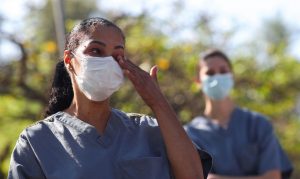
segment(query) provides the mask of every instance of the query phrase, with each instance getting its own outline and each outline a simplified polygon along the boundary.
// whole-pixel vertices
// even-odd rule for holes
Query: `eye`
[[[101,55],[101,50],[98,48],[91,48],[89,53],[90,53],[91,56],[97,56]]]
[[[227,68],[223,68],[220,70],[220,74],[223,74],[230,73],[230,70],[226,69]]]
[[[212,70],[208,70],[206,73],[206,75],[211,76],[212,76],[216,73]]]
[[[87,55],[96,57],[103,56],[103,50],[99,48],[93,47],[92,48],[88,48],[86,51],[86,53]]]

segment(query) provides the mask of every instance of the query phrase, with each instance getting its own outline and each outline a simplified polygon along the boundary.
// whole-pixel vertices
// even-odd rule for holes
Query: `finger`
[[[132,62],[128,59],[123,58],[125,57],[120,57],[119,60],[120,65],[122,68],[125,74],[136,87],[136,85],[140,85],[144,83],[146,83],[144,82],[148,80],[147,79],[151,78],[150,74],[146,72]],[[155,79],[157,69],[154,69],[155,72],[153,72]]]
[[[124,70],[124,73],[127,77],[132,83],[135,87],[137,86],[141,86],[141,85],[143,82],[143,80],[141,80],[140,76],[138,76],[134,74],[128,70]]]
[[[122,56],[118,56],[117,59],[118,64],[119,64],[122,69],[125,69],[126,65],[124,61]]]
[[[156,65],[154,66],[150,69],[150,75],[155,82],[158,83],[157,76],[158,68]]]
[[[141,84],[146,79],[151,76],[149,74],[149,73],[143,70],[138,66],[133,63],[133,62],[128,59],[126,59],[122,58],[121,60],[120,58],[120,63],[123,67],[123,70],[126,70],[130,73],[127,73],[127,78],[128,76],[130,80],[135,82],[135,84],[136,84],[140,83],[138,82],[139,80]],[[131,75],[131,79],[130,77]]]
[[[135,67],[136,66],[132,63],[128,63],[130,62],[124,60],[124,58],[123,58],[121,59],[120,60],[120,66],[122,66],[123,71],[126,76],[133,82],[134,82],[141,78],[141,76],[138,72],[139,69]]]
[[[130,61],[130,60],[125,58],[121,56],[119,56],[118,59],[119,65],[120,63],[121,68],[126,69],[132,71],[136,70],[137,66]]]

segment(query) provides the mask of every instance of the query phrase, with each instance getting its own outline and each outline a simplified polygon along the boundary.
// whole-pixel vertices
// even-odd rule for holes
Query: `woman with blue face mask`
[[[90,18],[84,20],[74,27],[67,38],[63,60],[57,64],[48,106],[46,112],[46,118],[27,128],[20,135],[12,154],[8,179],[23,179],[62,178],[73,179],[77,178],[100,179],[167,179],[171,178],[188,179],[196,179],[206,177],[211,164],[211,159],[208,154],[200,150],[198,151],[186,134],[173,110],[161,92],[156,81],[157,68],[153,67],[149,74],[124,57],[125,49],[125,38],[120,28],[108,20],[101,18]],[[109,97],[121,87],[124,77],[123,73],[129,78],[138,93],[144,101],[152,110],[156,118],[140,114],[131,114],[112,108],[109,103]]]
[[[274,133],[271,123],[267,120],[265,116],[247,109],[236,106],[229,96],[230,92],[234,86],[234,82],[232,66],[227,56],[222,51],[215,49],[210,49],[204,53],[199,62],[198,75],[198,82],[201,87],[205,97],[205,109],[203,115],[196,117],[184,127],[192,140],[200,147],[210,153],[213,159],[213,165],[208,178],[213,179],[228,179],[232,178],[249,179],[272,179],[289,178],[292,172],[292,167],[290,162],[281,147]]]

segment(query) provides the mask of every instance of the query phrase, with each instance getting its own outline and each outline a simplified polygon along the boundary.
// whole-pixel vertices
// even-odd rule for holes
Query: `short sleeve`
[[[10,164],[10,168],[8,174],[8,179],[28,179],[26,178],[35,179],[42,179],[46,178],[43,174],[40,166],[37,161],[31,148],[26,138],[23,134],[21,134],[12,153]]]
[[[259,156],[259,160],[258,173],[262,174],[270,170],[276,169],[281,170],[281,164],[280,147],[274,132],[272,125],[267,120],[261,119],[261,123],[258,127],[258,135],[259,139],[258,141],[259,145],[258,148]]]

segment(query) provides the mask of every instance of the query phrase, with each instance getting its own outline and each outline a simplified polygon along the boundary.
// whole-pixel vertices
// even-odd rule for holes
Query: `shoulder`
[[[47,135],[47,131],[54,125],[54,121],[57,121],[57,119],[62,117],[62,113],[60,112],[57,113],[52,115],[42,120],[38,121],[24,129],[21,133],[20,136],[20,138],[24,139],[29,140],[32,138],[37,138],[35,137],[41,138],[45,137]]]
[[[235,115],[249,123],[260,126],[262,125],[265,126],[271,126],[271,124],[270,119],[266,116],[258,112],[250,110],[246,108],[239,108],[239,107],[235,109],[234,114]]]
[[[119,118],[123,123],[126,127],[127,131],[129,131],[130,135],[134,135],[134,136],[139,138],[138,140],[142,139],[139,137],[144,136],[143,140],[147,140],[149,142],[157,144],[162,145],[163,143],[162,137],[159,125],[156,119],[155,118],[148,115],[136,113],[126,113],[118,110],[114,110],[114,113],[119,116]]]
[[[209,119],[206,118],[201,116],[199,116],[195,118],[190,122],[185,125],[184,124],[184,129],[190,138],[196,143],[200,146],[202,146],[203,140],[204,139],[210,138],[211,136],[215,134],[214,128],[212,124],[213,123],[210,123]]]
[[[185,130],[195,129],[200,130],[209,131],[211,130],[211,126],[207,118],[206,118],[202,116],[198,116],[196,117],[191,121],[185,125],[184,126]]]
[[[128,113],[115,109],[114,108],[114,113],[119,116],[124,123],[128,126],[141,127],[158,127],[158,123],[156,119],[153,117],[148,115],[137,113]]]
[[[17,155],[23,156],[27,155],[31,152],[33,145],[35,145],[34,141],[37,140],[45,140],[44,136],[45,136],[44,131],[48,129],[46,129],[48,125],[48,121],[52,120],[53,115],[46,118],[46,119],[38,121],[31,125],[25,128],[20,134],[15,146],[14,153],[14,155],[19,156]]]
[[[261,136],[259,137],[265,136],[271,134],[273,134],[273,127],[271,122],[269,118],[266,116],[258,112],[250,110],[246,108],[237,108],[234,115],[237,115],[234,117],[238,120],[234,120],[238,123],[243,123],[248,128],[249,132],[255,136]]]

